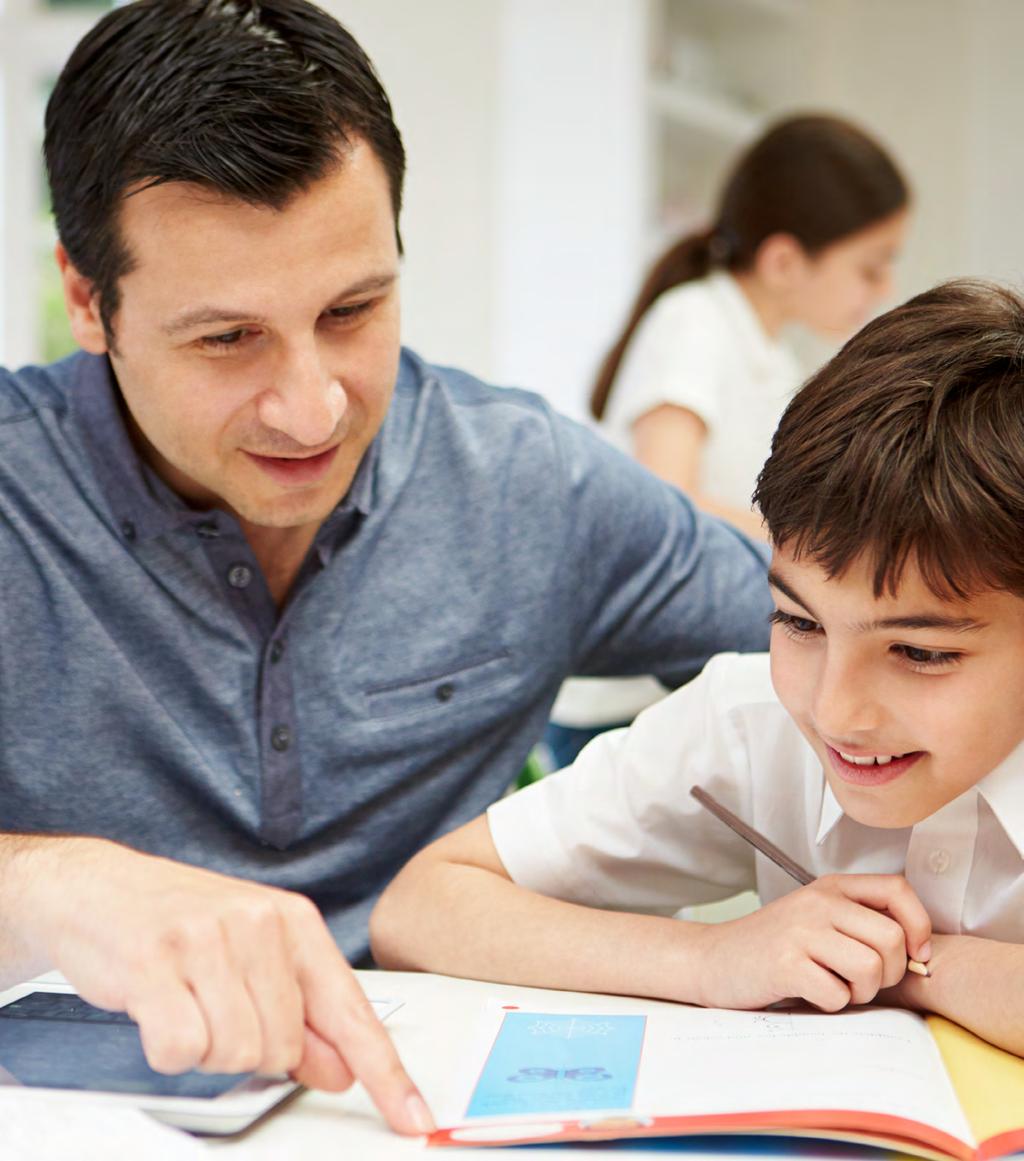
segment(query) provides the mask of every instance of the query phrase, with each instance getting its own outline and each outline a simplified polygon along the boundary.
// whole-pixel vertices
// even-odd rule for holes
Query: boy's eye
[[[896,645],[892,648],[914,666],[920,668],[936,668],[953,665],[961,660],[962,655],[952,652],[915,647],[907,645]]]
[[[770,623],[779,625],[790,635],[794,637],[809,636],[821,631],[820,624],[810,619],[797,616],[777,609],[769,617]]]

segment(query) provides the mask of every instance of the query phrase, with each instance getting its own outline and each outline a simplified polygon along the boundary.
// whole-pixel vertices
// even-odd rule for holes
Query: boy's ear
[[[98,355],[106,353],[109,348],[99,310],[99,300],[92,283],[82,275],[72,263],[63,245],[58,241],[55,250],[55,256],[61,275],[66,308],[72,333],[77,343],[87,352]]]
[[[755,272],[762,281],[775,291],[784,292],[796,289],[806,274],[810,259],[803,246],[793,235],[786,233],[776,233],[765,238],[758,248],[754,261]]]

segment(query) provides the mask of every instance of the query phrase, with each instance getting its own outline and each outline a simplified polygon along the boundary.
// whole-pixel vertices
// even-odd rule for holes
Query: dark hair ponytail
[[[909,198],[909,187],[895,164],[881,146],[856,126],[833,116],[803,115],[780,121],[757,140],[740,157],[724,187],[713,227],[685,236],[658,259],[641,288],[622,333],[601,364],[590,399],[590,409],[596,420],[603,417],[624,353],[643,317],[662,294],[684,283],[703,278],[715,268],[741,272],[753,266],[760,245],[773,234],[791,234],[812,255],[904,208]]]
[[[591,395],[590,404],[592,413],[597,420],[603,416],[618,368],[633,333],[644,315],[657,298],[666,291],[685,282],[701,279],[709,273],[713,265],[713,230],[686,236],[678,241],[660,257],[648,274],[638,295],[625,329],[602,363]]]

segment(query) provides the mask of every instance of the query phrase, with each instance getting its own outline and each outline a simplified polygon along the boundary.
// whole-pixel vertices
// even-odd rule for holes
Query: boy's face
[[[817,564],[776,547],[769,576],[776,607],[771,644],[772,679],[778,696],[820,758],[829,783],[845,813],[864,825],[889,828],[910,826],[930,815],[984,777],[1024,739],[1024,599],[993,590],[966,601],[941,600],[928,589],[914,565],[907,565],[896,596],[873,597],[872,578],[863,560],[857,562],[842,576],[830,580]]]

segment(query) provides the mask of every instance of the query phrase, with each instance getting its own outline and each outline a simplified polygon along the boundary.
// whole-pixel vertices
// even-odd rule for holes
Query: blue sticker
[[[557,1015],[517,1011],[506,1013],[473,1094],[466,1114],[468,1118],[594,1110],[628,1110],[632,1106],[647,1017],[636,1015]]]

